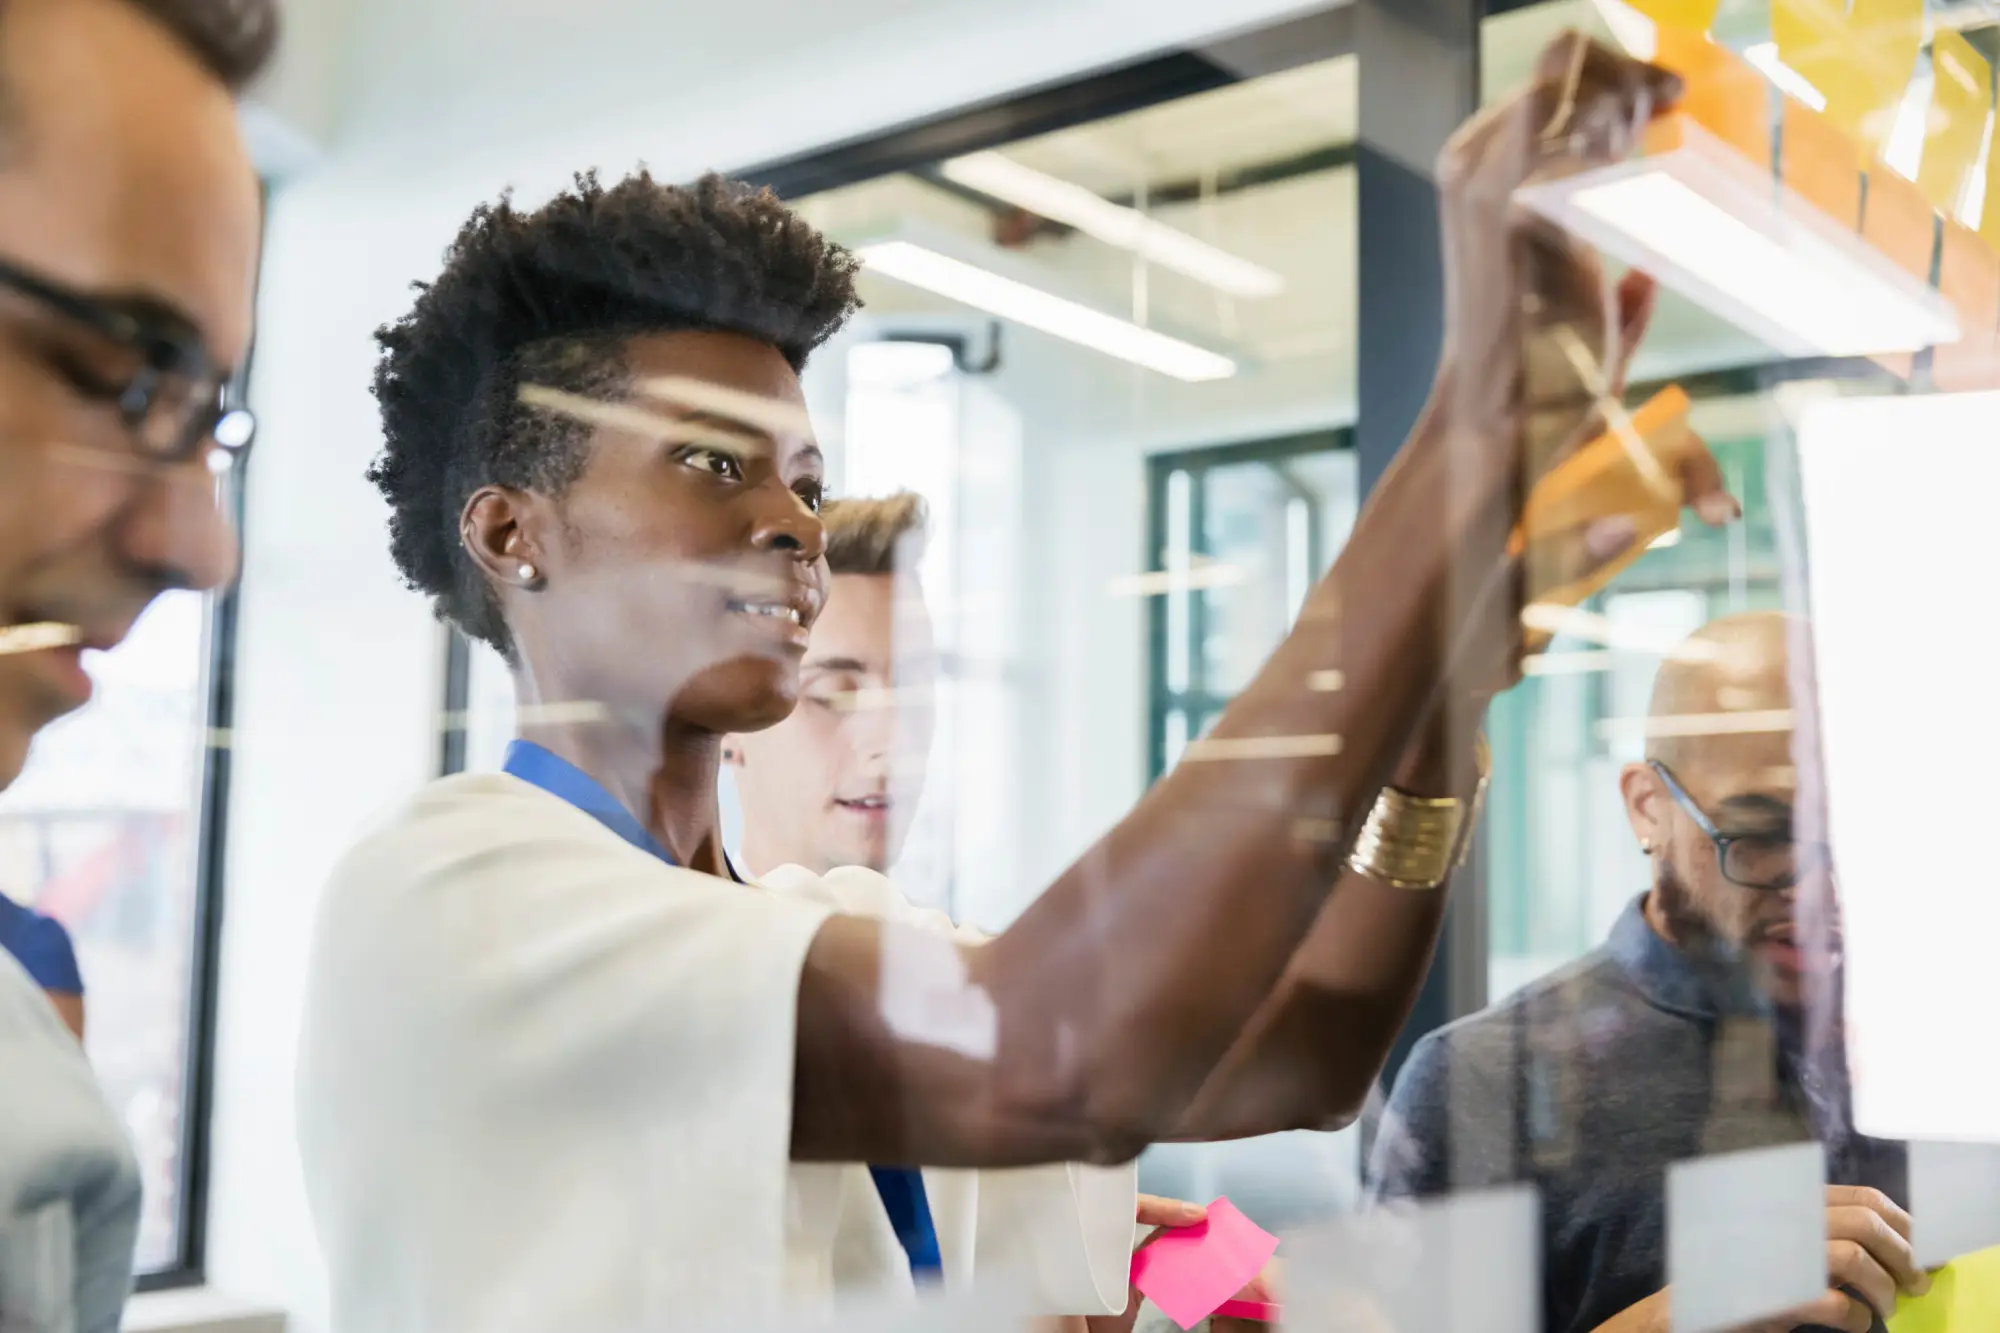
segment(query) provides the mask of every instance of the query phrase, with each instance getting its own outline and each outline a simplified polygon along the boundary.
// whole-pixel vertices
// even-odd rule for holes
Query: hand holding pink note
[[[1259,1274],[1277,1250],[1278,1239],[1255,1225],[1224,1197],[1208,1205],[1205,1222],[1168,1231],[1133,1255],[1132,1285],[1185,1331],[1218,1311]]]

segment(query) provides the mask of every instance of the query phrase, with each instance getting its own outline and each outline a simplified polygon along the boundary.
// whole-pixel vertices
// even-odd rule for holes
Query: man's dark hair
[[[238,93],[262,72],[275,51],[281,26],[276,0],[126,0],[178,37],[210,72],[233,93]]]
[[[606,189],[592,172],[577,176],[575,187],[534,212],[517,212],[509,197],[477,209],[449,248],[440,278],[422,285],[412,312],[376,333],[382,352],[373,386],[383,415],[385,447],[368,474],[390,503],[392,555],[410,587],[433,597],[437,614],[510,656],[512,645],[484,575],[461,545],[460,518],[465,501],[480,487],[494,484],[558,495],[582,471],[585,423],[518,402],[522,383],[614,400],[626,391],[625,344],[636,335],[685,330],[737,333],[770,345],[796,370],[855,310],[858,261],[766,192],[709,174],[688,188],[660,184],[644,171]]]

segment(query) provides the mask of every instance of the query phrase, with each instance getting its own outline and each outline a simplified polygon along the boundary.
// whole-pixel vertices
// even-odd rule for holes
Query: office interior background
[[[1339,548],[1428,387],[1439,279],[1427,163],[1460,118],[1521,84],[1545,43],[1567,26],[1610,35],[1593,2],[1207,0],[745,0],[721,7],[607,0],[291,0],[281,63],[242,112],[267,180],[266,238],[249,394],[263,424],[252,462],[233,479],[245,546],[240,584],[215,598],[171,594],[97,671],[99,699],[40,741],[27,776],[0,800],[0,889],[69,924],[93,986],[90,1055],[139,1146],[148,1188],[137,1321],[166,1326],[201,1299],[323,1329],[326,1297],[292,1144],[292,1066],[314,898],[339,852],[388,804],[441,773],[496,767],[513,721],[499,660],[443,630],[388,563],[384,506],[362,475],[381,438],[370,386],[374,328],[400,314],[472,206],[506,188],[533,203],[588,167],[685,179],[711,167],[767,183],[868,260],[864,315],[813,361],[805,381],[836,495],[921,490],[935,522],[922,574],[947,664],[929,779],[900,882],[965,920],[997,929],[1133,803],[1249,678]],[[1717,312],[1669,293],[1633,374],[1636,388],[1679,382],[1746,513],[1737,525],[1671,534],[1592,604],[1597,633],[1559,636],[1488,720],[1496,772],[1477,851],[1408,1040],[1542,976],[1596,944],[1647,878],[1617,800],[1617,768],[1638,755],[1651,678],[1666,648],[1714,615],[1808,604],[1797,404],[1892,381],[1775,350]],[[1148,1188],[1196,1199],[1226,1193],[1272,1228],[1342,1213],[1357,1200],[1360,1128],[1227,1145],[1154,1149],[1143,1166]],[[1880,579],[1928,606],[1962,609],[1991,579],[1958,576],[1975,538],[1902,512],[1862,536]],[[935,293],[897,265],[912,255],[941,255],[1039,294],[1027,321]],[[1134,215],[1204,244],[1178,269],[1106,236]],[[1920,62],[1889,157],[1915,174],[1934,76]],[[1991,5],[1933,2],[1930,19],[1996,56]],[[1714,31],[1741,49],[1768,41],[1768,5],[1727,0]],[[1949,613],[1888,631],[1936,656],[1977,640]],[[1078,345],[1076,307],[1109,316],[1116,352]],[[1931,436],[1895,433],[1902,466],[1922,467],[1926,438],[1969,444],[1949,421]],[[2000,471],[1967,446],[1949,460],[1976,492]],[[1073,212],[1078,193],[1115,208],[1109,229]],[[1976,769],[1963,732],[1939,772]],[[1946,717],[1936,702],[1911,706],[1914,729]],[[1984,705],[1946,725],[1991,731]]]

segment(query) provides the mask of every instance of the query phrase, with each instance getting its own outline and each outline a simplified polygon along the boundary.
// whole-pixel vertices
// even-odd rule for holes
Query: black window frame
[[[228,816],[231,787],[237,649],[243,570],[240,560],[235,578],[212,595],[208,619],[205,710],[199,794],[188,1013],[183,1045],[183,1082],[174,1259],[167,1266],[134,1276],[134,1290],[140,1293],[196,1287],[206,1282],[216,1032],[219,1007],[219,970],[225,913]],[[241,553],[246,529],[249,471],[258,447],[239,452],[224,479],[227,506]],[[230,388],[237,401],[248,403],[256,345],[254,337]],[[260,252],[269,217],[270,181],[260,183]]]
[[[1168,488],[1175,473],[1188,475],[1190,488],[1189,557],[1213,555],[1205,549],[1205,495],[1201,480],[1212,470],[1255,463],[1278,463],[1304,457],[1355,451],[1354,428],[1344,426],[1152,454],[1147,457],[1147,571],[1158,574],[1167,571]],[[1205,680],[1206,599],[1197,592],[1189,597],[1188,649],[1189,679],[1186,690],[1174,691],[1168,685],[1168,598],[1160,595],[1147,599],[1147,661],[1148,781],[1156,781],[1167,771],[1166,726],[1168,716],[1176,710],[1195,720],[1219,712],[1232,696],[1208,690]],[[1327,563],[1320,517],[1315,507],[1309,520],[1309,562],[1316,573]],[[1197,733],[1191,724],[1188,740]]]

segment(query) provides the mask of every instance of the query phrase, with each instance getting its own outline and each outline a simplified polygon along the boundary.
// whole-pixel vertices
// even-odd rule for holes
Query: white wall
[[[218,1038],[208,1252],[212,1284],[286,1308],[304,1333],[326,1327],[324,1280],[303,1202],[293,1137],[292,1072],[304,961],[318,886],[365,821],[425,779],[435,758],[439,638],[423,603],[400,588],[387,558],[384,509],[360,475],[380,442],[369,385],[373,328],[407,308],[409,281],[434,274],[441,250],[472,205],[511,181],[529,198],[556,189],[573,169],[598,164],[617,175],[643,157],[667,177],[756,162],[1177,43],[1227,24],[1247,25],[1306,7],[1293,0],[1240,0],[1223,15],[1209,0],[1041,0],[1006,7],[968,0],[854,0],[835,6],[768,0],[717,7],[584,0],[553,7],[524,0],[365,0],[339,16],[320,11],[294,33],[311,48],[280,71],[264,100],[301,118],[327,152],[276,188],[269,228],[252,399],[266,423],[250,475]],[[1066,781],[1088,795],[1087,816],[1130,798],[1134,773],[1086,755]],[[1096,525],[1097,562],[1136,569],[1131,487],[1120,484],[1117,522]],[[1096,464],[1130,480],[1133,460],[1111,446]],[[1096,632],[1081,603],[1063,612],[1075,633]],[[1061,705],[1061,717],[1093,706],[1081,698]],[[1076,527],[1053,510],[1049,533]],[[1066,488],[1050,504],[1083,503]]]

